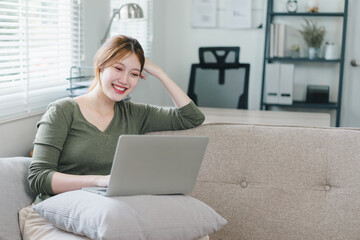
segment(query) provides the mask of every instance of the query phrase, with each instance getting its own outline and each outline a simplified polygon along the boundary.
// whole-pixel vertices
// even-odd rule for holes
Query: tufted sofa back
[[[360,239],[360,130],[334,128],[288,127],[238,124],[206,124],[190,130],[152,133],[157,134],[201,135],[211,137],[208,146],[193,195],[211,206],[221,215],[228,220],[228,224],[209,238],[213,240],[240,240],[325,239]],[[34,197],[31,193],[26,180],[30,158],[9,158],[0,160],[0,239],[21,239],[17,219],[18,210],[32,202]]]
[[[336,128],[289,127],[236,124],[206,124],[194,129],[174,132],[163,132],[159,134],[201,135],[211,137],[193,195],[211,206],[221,215],[228,220],[228,224],[218,232],[210,236],[211,240],[219,239],[226,240],[249,239],[253,240],[308,239],[360,239],[360,131],[356,130]]]

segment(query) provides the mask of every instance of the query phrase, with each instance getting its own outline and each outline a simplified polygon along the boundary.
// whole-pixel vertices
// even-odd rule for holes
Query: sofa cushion
[[[161,134],[176,134],[206,136],[210,138],[209,143],[199,174],[195,188],[191,195],[209,205],[228,220],[228,224],[219,231],[209,236],[212,239],[324,239],[324,224],[327,193],[324,188],[327,184],[328,129],[312,128],[250,125],[242,124],[208,124],[190,130],[162,132]]]
[[[59,228],[77,234],[86,236],[92,239],[124,239],[128,240],[137,239],[177,239],[181,240],[196,239],[216,231],[226,224],[226,220],[219,215],[211,208],[203,202],[189,196],[177,195],[147,195],[116,197],[106,197],[80,190],[77,190],[57,195],[35,205],[33,209],[50,222]]]
[[[31,204],[34,198],[34,195],[29,188],[27,179],[29,166],[32,158],[19,157],[14,158],[0,158],[0,224],[0,229],[1,239],[21,240],[21,238],[18,221],[18,213],[22,208]]]

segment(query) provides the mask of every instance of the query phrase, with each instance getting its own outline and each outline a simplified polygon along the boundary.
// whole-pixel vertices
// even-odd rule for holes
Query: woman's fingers
[[[147,75],[146,74],[142,72],[140,76],[141,79],[146,80]]]

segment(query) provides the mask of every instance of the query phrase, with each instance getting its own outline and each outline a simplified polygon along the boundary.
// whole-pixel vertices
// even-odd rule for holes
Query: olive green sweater
[[[150,132],[159,131],[189,129],[199,125],[204,121],[204,116],[193,102],[179,109],[171,108],[161,108],[153,106],[121,101],[115,104],[114,115],[112,120],[106,130],[103,132],[86,120],[82,114],[76,101],[71,98],[66,98],[57,101],[49,105],[47,110],[37,125],[38,130],[34,142],[34,153],[32,162],[30,166],[29,179],[30,187],[34,193],[38,194],[36,202],[43,200],[54,194],[51,187],[51,179],[54,172],[60,172],[69,174],[84,175],[106,175],[110,174],[113,158],[119,136],[123,134],[144,134]]]

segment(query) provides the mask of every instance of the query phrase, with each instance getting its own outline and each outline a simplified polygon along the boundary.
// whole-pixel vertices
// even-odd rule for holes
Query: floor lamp
[[[108,36],[112,23],[115,17],[118,16],[120,20],[121,19],[140,19],[144,17],[143,11],[141,7],[138,4],[134,3],[127,3],[123,5],[118,9],[113,9],[113,14],[107,28],[104,36],[101,41],[101,44],[103,44],[106,40]]]

